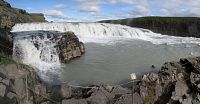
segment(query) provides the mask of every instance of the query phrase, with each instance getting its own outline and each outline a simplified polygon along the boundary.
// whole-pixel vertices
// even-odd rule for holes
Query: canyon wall
[[[110,23],[126,25],[133,27],[143,28],[148,29],[154,32],[163,34],[164,35],[180,36],[183,37],[195,37],[199,38],[200,36],[200,18],[196,17],[143,17],[139,18],[132,18],[116,20],[108,20],[100,21],[98,22],[105,23]]]

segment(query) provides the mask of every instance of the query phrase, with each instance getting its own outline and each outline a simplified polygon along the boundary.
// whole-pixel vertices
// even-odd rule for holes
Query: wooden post
[[[70,98],[72,94],[72,90],[71,86],[69,86],[70,90]]]
[[[26,76],[26,93],[27,103],[28,101],[28,83],[27,74]]]
[[[133,80],[132,87],[132,104],[134,104],[134,96],[133,98],[134,92],[134,80],[136,79],[136,75],[137,74],[134,73],[130,74],[132,82]]]

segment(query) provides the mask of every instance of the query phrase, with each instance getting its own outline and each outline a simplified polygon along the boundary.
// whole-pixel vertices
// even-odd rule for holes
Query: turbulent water
[[[56,46],[59,39],[62,34],[62,33],[57,32],[37,31],[32,31],[28,32],[16,32],[12,35],[14,35],[13,60],[14,58],[17,62],[18,61],[31,65],[36,68],[40,70],[42,72],[49,70],[55,71],[56,69],[60,69],[61,64],[59,61],[59,55],[57,52]],[[45,77],[46,76],[41,74],[41,76]],[[55,37],[56,36],[58,37]]]
[[[154,70],[158,70],[162,64],[166,61],[171,61],[176,60],[182,57],[195,56],[200,55],[200,39],[196,38],[184,37],[176,37],[158,34],[157,34],[145,29],[133,28],[126,26],[110,24],[98,23],[27,23],[23,24],[16,24],[13,28],[12,32],[18,32],[15,36],[14,45],[14,49],[19,51],[14,51],[13,56],[14,58],[38,68],[40,70],[45,71],[49,71],[58,72],[58,78],[64,81],[82,81],[100,83],[117,83],[123,80],[129,79],[129,74],[133,72],[140,73],[146,72]],[[38,32],[45,38],[40,38],[37,36],[34,38],[30,38],[29,35],[37,35],[30,32],[21,32],[24,31],[37,31],[39,30],[45,30],[65,32],[68,31],[72,31],[78,36],[80,40],[84,42],[86,47],[86,54],[82,57],[71,62],[65,65],[61,65],[58,55],[53,47],[56,45],[56,42],[48,39],[46,33]],[[156,69],[151,69],[150,67],[153,63],[156,67]],[[39,48],[33,44],[36,42],[39,43]]]
[[[102,23],[25,23],[21,24],[16,24],[13,28],[12,32],[26,31],[43,30],[51,30],[63,32],[69,31],[73,31],[80,39],[82,41],[86,43],[87,42],[104,43],[108,44],[108,42],[114,42],[111,40],[132,39],[138,39],[146,41],[149,41],[155,44],[174,44],[187,43],[191,43],[200,44],[200,39],[194,38],[175,37],[171,36],[163,35],[154,33],[151,31],[146,29],[134,28],[126,26],[110,24]]]

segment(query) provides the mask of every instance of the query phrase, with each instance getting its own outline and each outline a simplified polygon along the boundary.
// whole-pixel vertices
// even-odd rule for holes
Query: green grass
[[[35,22],[47,22],[45,19],[43,14],[32,13],[30,14],[32,18]]]
[[[144,102],[144,104],[154,104],[155,100],[155,97],[156,93],[155,95],[156,88],[155,90],[156,85],[153,83],[154,84],[150,84],[147,88],[147,94],[149,94],[145,97]]]
[[[19,67],[26,69],[31,68],[30,66],[19,62],[14,61],[13,59],[8,57],[2,53],[0,53],[0,65],[6,65],[11,64],[15,64]]]
[[[1,53],[0,54],[0,65],[4,64],[5,65],[15,63],[15,61],[10,58],[9,58]]]

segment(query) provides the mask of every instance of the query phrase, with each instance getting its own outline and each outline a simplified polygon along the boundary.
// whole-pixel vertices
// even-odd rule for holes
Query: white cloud
[[[120,6],[116,4],[124,5],[124,7],[119,7],[119,9],[118,11],[117,9],[115,14],[122,14],[118,12],[120,12],[124,13],[124,15],[130,16],[129,18],[133,17],[142,16],[156,15],[167,16],[200,16],[200,0],[75,0],[82,5],[79,7],[83,9],[80,9],[80,11],[99,11],[97,12],[101,11],[101,5],[106,4]],[[95,4],[95,8],[94,6],[90,6],[92,7],[85,5],[84,7],[83,5],[88,3],[93,4]],[[128,7],[133,8],[125,11],[123,11],[122,8]],[[121,11],[120,10],[121,8]]]
[[[29,10],[33,9],[31,7],[27,7],[28,11]]]
[[[119,3],[130,4],[134,4],[138,2],[142,1],[144,0],[104,0],[105,2],[106,4],[106,2],[109,3],[115,4]]]
[[[47,16],[58,17],[62,17],[60,18],[65,17],[64,13],[60,11],[56,10],[47,10],[42,13],[45,13],[43,14]]]
[[[57,9],[65,8],[68,6],[64,4],[58,4],[53,7]]]
[[[134,9],[128,13],[133,17],[138,17],[151,15],[151,10],[149,9],[150,8],[143,5],[136,5]]]
[[[55,21],[57,22],[66,21],[64,22],[69,21],[76,20],[74,18],[67,16],[62,12],[57,10],[45,10],[47,11],[43,11],[44,15],[47,17],[48,21]]]
[[[98,4],[92,3],[85,3],[81,4],[81,5],[78,9],[79,12],[90,12],[95,13],[100,12],[100,6]]]
[[[76,0],[77,2],[82,2],[82,3],[98,3],[98,4],[102,4],[105,3],[108,4],[109,3],[109,4],[117,4],[117,3],[134,4],[135,2],[141,1],[141,0]],[[143,1],[143,0],[142,0]]]
[[[75,13],[79,12],[80,14],[77,18],[77,20],[88,21],[93,21],[105,19],[113,19],[128,18],[146,16],[200,16],[200,0],[74,0],[77,5],[73,5],[73,6],[68,5],[71,10]],[[44,12],[46,16],[61,20],[70,20],[70,17],[66,16],[63,12],[55,10],[48,10]],[[59,8],[64,8],[67,6],[63,4],[59,4],[54,6],[54,8],[58,9]],[[112,6],[104,9],[101,9],[105,6]],[[106,9],[110,9],[107,12]]]
[[[153,1],[157,4],[157,8],[160,8],[161,11],[160,11],[162,15],[167,16],[165,15],[170,16],[200,16],[200,5],[199,7],[200,3],[200,0],[167,0],[163,1],[159,0],[155,0]],[[167,11],[167,15],[166,13]]]
[[[101,11],[101,5],[107,4],[119,6],[119,9],[115,11],[115,12],[117,12],[112,14],[117,14],[119,15],[115,15],[120,17],[127,16],[129,16],[129,18],[134,17],[148,15],[151,13],[150,4],[149,6],[148,0],[76,0],[79,4],[80,2],[80,8],[79,6],[78,11],[83,12],[88,12],[99,13],[103,13],[99,11]],[[128,9],[124,11],[125,10],[121,10],[124,8],[120,8],[120,6],[116,4],[122,4],[127,7],[132,9]],[[118,12],[123,12],[124,14],[123,16],[119,16],[120,15],[118,14],[123,14]]]

